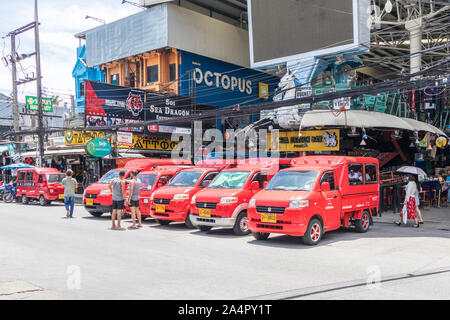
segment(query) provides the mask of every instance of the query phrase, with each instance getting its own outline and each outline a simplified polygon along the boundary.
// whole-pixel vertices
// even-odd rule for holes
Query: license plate
[[[200,208],[199,211],[199,216],[202,217],[210,218],[211,216],[211,210],[209,209]]]
[[[155,209],[157,213],[165,213],[165,205],[159,204],[154,205],[157,207]]]
[[[64,199],[64,194],[59,194],[58,197],[60,199]]]
[[[93,199],[86,199],[86,205],[91,206],[93,205]]]
[[[276,214],[270,214],[262,213],[261,216],[261,222],[270,223],[276,223],[277,221]]]

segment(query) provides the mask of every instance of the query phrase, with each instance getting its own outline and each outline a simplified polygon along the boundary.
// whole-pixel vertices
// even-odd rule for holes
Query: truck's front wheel
[[[370,215],[368,211],[364,211],[362,215],[361,219],[355,221],[355,223],[356,231],[359,233],[364,233],[368,231],[370,226]]]
[[[233,230],[237,235],[247,235],[251,232],[250,231],[248,228],[247,222],[248,220],[246,211],[244,211],[240,213],[237,218]]]
[[[302,238],[304,244],[309,245],[317,245],[320,241],[323,233],[322,229],[322,225],[320,221],[318,219],[314,218],[309,223],[306,231]]]
[[[190,219],[190,214],[188,213],[185,220],[185,224],[188,229],[195,229],[195,227],[192,223]]]
[[[270,234],[270,233],[253,232],[252,234],[256,240],[267,240],[269,238]]]

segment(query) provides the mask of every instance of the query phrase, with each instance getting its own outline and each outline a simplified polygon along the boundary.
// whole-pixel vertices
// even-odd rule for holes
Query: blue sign
[[[266,73],[198,55],[181,50],[181,61],[179,77],[183,76],[190,70],[196,70],[193,73],[194,81],[188,81],[186,75],[180,82],[179,94],[183,96],[188,96],[192,90],[191,85],[195,81],[195,97],[196,103],[220,107],[229,106],[239,104],[245,105],[264,102],[267,99],[272,101],[272,96],[270,96],[278,85],[280,79]]]

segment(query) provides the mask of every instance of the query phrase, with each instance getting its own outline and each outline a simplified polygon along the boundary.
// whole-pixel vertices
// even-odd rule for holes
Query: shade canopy
[[[431,125],[424,122],[412,119],[400,117],[380,112],[356,110],[347,110],[342,112],[337,116],[328,110],[313,110],[305,113],[301,121],[301,128],[318,127],[324,126],[335,127],[348,127],[371,128],[379,128],[429,132],[441,136],[447,136],[443,131]]]
[[[25,168],[34,168],[34,166],[23,163],[16,163],[12,164],[0,167],[0,169],[7,170],[15,170]]]

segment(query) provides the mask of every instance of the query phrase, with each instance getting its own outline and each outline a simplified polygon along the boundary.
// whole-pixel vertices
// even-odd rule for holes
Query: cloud
[[[59,93],[68,99],[70,93],[74,93],[74,80],[71,74],[76,61],[76,50],[80,41],[73,36],[77,33],[96,27],[99,23],[91,19],[85,19],[86,15],[94,16],[110,22],[137,13],[141,9],[128,5],[122,5],[120,0],[79,0],[75,3],[68,0],[39,0],[40,37],[42,84],[55,92],[51,94]],[[2,23],[0,27],[0,33],[2,37],[10,31],[32,22],[34,18],[34,0],[16,0],[3,3],[0,12],[0,19]],[[18,54],[34,52],[34,33],[31,29],[17,38]],[[11,70],[0,61],[0,91],[7,94],[11,92]],[[36,82],[31,82],[19,88],[19,99],[23,101],[26,94],[36,94]],[[30,58],[20,61],[26,73],[35,72],[35,58]],[[10,55],[10,38],[0,40],[0,56]],[[18,78],[23,78],[24,74],[19,66]]]

